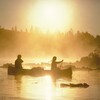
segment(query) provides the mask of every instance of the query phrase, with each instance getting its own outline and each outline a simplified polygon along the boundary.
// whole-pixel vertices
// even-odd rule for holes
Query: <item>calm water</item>
[[[38,77],[22,76],[18,76],[16,77],[7,75],[7,69],[1,68],[0,69],[0,100],[100,100],[100,71],[82,71],[76,70],[78,71],[73,71],[73,75],[72,79],[68,79],[66,78],[57,80],[55,81],[57,82],[53,83],[51,78],[50,76]],[[74,88],[66,87],[64,88],[60,87],[60,84],[63,83],[84,83],[84,82],[89,84],[90,86],[87,88]]]

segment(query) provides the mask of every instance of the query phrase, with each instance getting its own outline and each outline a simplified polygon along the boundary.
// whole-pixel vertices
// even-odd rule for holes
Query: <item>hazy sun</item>
[[[52,32],[57,31],[64,31],[69,24],[70,24],[71,19],[72,15],[71,17],[71,11],[66,2],[63,1],[63,2],[55,0],[57,1],[47,0],[42,1],[43,0],[36,2],[36,3],[33,8],[32,7],[29,15],[29,18],[31,25],[38,27],[43,31],[48,31]]]

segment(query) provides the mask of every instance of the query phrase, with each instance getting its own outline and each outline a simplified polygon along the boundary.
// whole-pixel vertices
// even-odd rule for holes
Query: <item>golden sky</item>
[[[34,27],[38,27],[44,31],[66,31],[70,29],[71,28],[76,31],[77,30],[84,31],[88,31],[92,34],[100,34],[99,25],[100,27],[100,9],[100,0],[0,0],[0,25],[3,27],[12,29],[11,28],[12,26],[16,26],[19,28],[17,29],[22,29],[24,30],[31,27],[31,25]]]

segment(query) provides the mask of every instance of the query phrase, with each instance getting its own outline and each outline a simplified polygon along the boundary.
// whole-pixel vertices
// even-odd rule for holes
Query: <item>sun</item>
[[[42,0],[37,2],[36,3],[32,9],[30,11],[29,18],[31,25],[38,27],[43,31],[48,31],[52,32],[59,31],[64,31],[69,24],[70,24],[71,19],[72,15],[71,17],[71,11],[68,5],[66,5],[66,4],[63,0],[61,1],[54,1],[50,0],[52,1],[49,0],[45,1],[47,0],[43,1]]]

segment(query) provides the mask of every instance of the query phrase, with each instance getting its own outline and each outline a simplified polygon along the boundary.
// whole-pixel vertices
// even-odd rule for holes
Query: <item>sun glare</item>
[[[59,31],[64,31],[66,27],[68,27],[70,23],[72,15],[71,17],[71,11],[68,5],[65,4],[68,4],[63,1],[62,2],[60,1],[50,1],[46,0],[48,1],[39,1],[35,3],[37,4],[33,5],[35,6],[31,8],[29,16],[30,24],[34,26],[38,27],[43,31],[48,31],[52,32]]]

